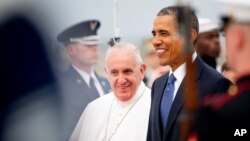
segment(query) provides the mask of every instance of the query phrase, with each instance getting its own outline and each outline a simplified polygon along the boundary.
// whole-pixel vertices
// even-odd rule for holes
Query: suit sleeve
[[[231,81],[229,81],[229,80],[225,78],[220,78],[222,79],[217,80],[217,82],[211,87],[209,92],[211,93],[209,94],[215,94],[228,92],[227,91],[230,85],[232,85]]]

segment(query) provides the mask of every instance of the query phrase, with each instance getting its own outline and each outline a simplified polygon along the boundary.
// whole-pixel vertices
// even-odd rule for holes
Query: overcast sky
[[[0,25],[2,20],[8,13],[14,9],[22,9],[18,11],[26,10],[28,6],[33,8],[28,14],[35,15],[36,20],[35,21],[41,24],[47,28],[45,32],[49,32],[49,37],[57,43],[56,38],[57,35],[66,28],[87,19],[97,19],[101,21],[101,26],[98,32],[100,37],[101,43],[100,48],[101,56],[99,62],[101,68],[102,68],[104,53],[108,47],[107,43],[114,35],[114,0],[0,0]],[[143,52],[143,44],[146,39],[152,37],[151,33],[153,21],[158,11],[164,7],[171,5],[176,4],[176,0],[118,0],[119,4],[120,26],[120,32],[123,41],[127,41],[131,42],[140,47]],[[219,20],[220,14],[220,7],[215,0],[186,0],[196,11],[198,17],[203,18],[208,18],[216,20]],[[223,45],[221,58],[220,60],[224,61],[224,47]]]
[[[110,38],[114,36],[114,0],[0,0],[0,7],[1,11],[11,9],[8,7],[22,7],[19,5],[24,5],[24,8],[28,4],[33,6],[37,10],[47,16],[48,20],[40,21],[44,24],[48,24],[52,30],[51,29],[52,38],[56,38],[56,35],[67,27],[87,19],[99,19],[101,22],[101,27],[99,31],[99,34],[103,43],[106,44]],[[152,24],[155,16],[158,11],[162,8],[166,6],[176,4],[175,0],[119,0],[120,32],[124,41],[131,41],[137,45],[141,45],[144,39],[151,37]],[[188,1],[191,5],[196,11],[199,17],[216,19],[217,20],[219,16],[219,7],[217,3],[213,0],[190,0]]]

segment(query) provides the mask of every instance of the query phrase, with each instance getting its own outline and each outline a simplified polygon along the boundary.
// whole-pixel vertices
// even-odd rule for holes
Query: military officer
[[[197,127],[197,131],[193,133],[191,137],[196,138],[200,141],[231,140],[243,141],[249,140],[250,122],[249,123],[250,115],[250,67],[249,63],[250,55],[250,14],[249,16],[250,8],[250,1],[246,0],[218,0],[225,10],[223,14],[229,14],[223,17],[225,27],[223,28],[225,33],[226,41],[226,54],[227,60],[229,67],[233,69],[235,73],[236,84],[231,86],[226,94],[218,94],[214,96],[204,98],[202,109],[198,112]]]
[[[68,139],[81,115],[81,114],[88,103],[97,98],[109,92],[111,88],[106,78],[99,75],[95,72],[93,66],[97,63],[98,59],[98,47],[99,39],[97,33],[101,23],[97,20],[87,20],[72,26],[68,28],[59,34],[57,38],[60,43],[62,43],[65,48],[67,53],[71,60],[71,64],[67,70],[59,78],[61,83],[62,93],[62,98],[63,126],[64,134],[66,139]]]

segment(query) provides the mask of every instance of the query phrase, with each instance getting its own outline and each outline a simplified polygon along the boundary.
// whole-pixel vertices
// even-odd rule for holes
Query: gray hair
[[[130,43],[126,42],[122,42],[120,43],[116,43],[112,46],[109,48],[108,48],[105,58],[105,66],[106,68],[107,59],[110,54],[111,51],[115,49],[129,49],[133,55],[134,58],[135,56],[135,60],[138,65],[138,66],[142,64],[143,64],[143,63],[140,53],[139,48],[134,45]]]

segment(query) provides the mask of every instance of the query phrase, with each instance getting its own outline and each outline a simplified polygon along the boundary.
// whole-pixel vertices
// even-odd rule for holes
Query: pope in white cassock
[[[145,64],[143,64],[139,51],[135,46],[129,43],[118,43],[113,46],[109,48],[106,54],[105,63],[105,70],[107,74],[113,92],[112,92],[97,99],[90,103],[84,111],[74,131],[71,136],[70,141],[146,141],[151,100],[150,89],[142,82],[146,68]]]

